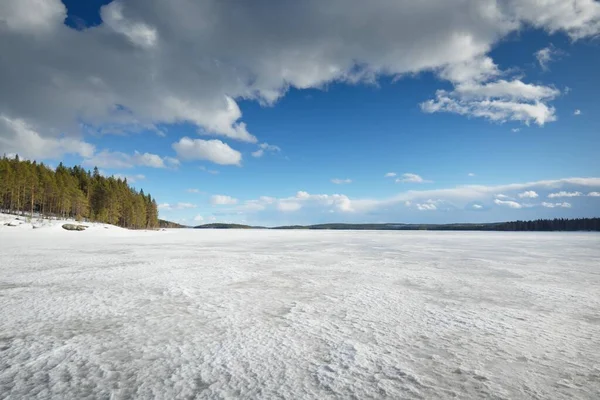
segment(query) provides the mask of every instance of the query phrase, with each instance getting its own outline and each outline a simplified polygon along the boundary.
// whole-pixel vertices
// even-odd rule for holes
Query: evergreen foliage
[[[137,229],[158,228],[158,208],[155,200],[149,195],[144,194],[143,190],[137,191],[129,186],[126,179],[101,176],[97,168],[91,173],[78,166],[69,168],[60,163],[55,171],[42,163],[3,156],[0,160],[0,210],[15,213],[39,214],[45,217],[49,216],[94,221],[112,224],[127,228]]]

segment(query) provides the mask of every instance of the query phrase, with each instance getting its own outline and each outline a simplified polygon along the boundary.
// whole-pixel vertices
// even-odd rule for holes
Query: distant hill
[[[194,227],[198,229],[257,229],[304,230],[424,230],[447,231],[600,231],[600,218],[581,218],[577,219],[563,219],[524,221],[518,221],[487,223],[464,223],[442,224],[408,224],[400,223],[360,224],[338,223],[307,225],[294,225],[269,228],[237,224],[230,224],[216,223],[203,225]]]
[[[159,227],[162,228],[190,228],[187,226],[183,225],[173,222],[165,220],[160,219],[158,221],[159,223]]]
[[[215,223],[212,223],[208,224],[201,225],[194,227],[194,229],[265,229],[262,227],[252,226],[240,224]]]

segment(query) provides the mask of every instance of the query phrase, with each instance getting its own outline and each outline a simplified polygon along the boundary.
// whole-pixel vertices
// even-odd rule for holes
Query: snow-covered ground
[[[600,235],[584,233],[404,232],[177,230],[148,232],[101,228],[72,233],[52,226],[43,229],[22,229],[1,225],[0,230],[0,398],[114,399],[143,398],[392,398],[599,399],[600,389]]]

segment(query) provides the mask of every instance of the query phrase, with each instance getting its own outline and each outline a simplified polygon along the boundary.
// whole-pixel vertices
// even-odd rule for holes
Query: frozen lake
[[[343,398],[596,399],[600,398],[600,235],[585,233],[408,232],[175,230],[164,232],[131,232],[117,229],[70,232],[59,229],[25,229],[2,227],[0,234],[0,398],[120,399],[135,398]]]

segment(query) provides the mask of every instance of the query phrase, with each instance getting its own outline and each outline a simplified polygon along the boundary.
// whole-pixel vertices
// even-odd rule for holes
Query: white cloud
[[[269,143],[261,143],[259,146],[258,150],[255,151],[251,153],[252,156],[258,158],[262,157],[265,153],[265,152],[269,152],[273,153],[276,152],[280,152],[281,150],[278,146],[267,144]]]
[[[334,178],[335,179],[331,179],[331,182],[335,184],[348,184],[352,183],[352,180],[347,178],[346,179]]]
[[[188,160],[206,160],[217,164],[226,165],[241,165],[242,156],[240,152],[233,149],[226,144],[219,140],[213,139],[214,140],[191,139],[188,137],[182,137],[179,142],[173,143],[172,147],[181,159]]]
[[[516,209],[520,209],[523,208],[523,205],[515,201],[507,200],[506,201],[504,200],[496,199],[495,198],[494,203],[501,206],[506,206],[510,208]]]
[[[199,222],[205,221],[204,220],[203,216],[199,215],[197,215],[194,217],[194,221]]]
[[[397,175],[395,172],[389,172],[385,174],[385,176],[386,178],[398,176]]]
[[[559,191],[561,192],[552,193],[548,194],[547,198],[551,198],[570,197],[576,197],[583,196],[583,193],[579,192],[580,191],[571,192],[563,191]]]
[[[17,154],[23,158],[35,160],[52,159],[57,159],[61,158],[66,154],[75,154],[84,157],[89,157],[94,153],[95,147],[91,144],[74,137],[55,137],[51,136],[45,137],[41,136],[34,128],[23,120],[19,119],[12,119],[0,114],[0,152]]]
[[[432,211],[437,210],[437,206],[435,204],[427,203],[419,203],[417,204],[416,205],[418,210],[421,211]]]
[[[582,114],[581,110],[577,109],[576,109],[573,114],[576,116],[578,116]]]
[[[589,192],[587,195],[587,196],[592,197],[600,197],[600,192]]]
[[[256,158],[259,158],[263,156],[264,155],[264,151],[263,149],[259,149],[251,153],[252,156]]]
[[[548,64],[556,59],[557,57],[562,55],[564,53],[560,50],[555,48],[551,43],[550,45],[537,51],[534,54],[541,68],[546,71],[549,69]]]
[[[194,204],[190,203],[180,202],[181,203],[177,203],[175,207],[177,209],[192,209],[198,207]]]
[[[534,191],[530,190],[531,191],[526,191],[518,194],[518,197],[521,198],[536,198],[540,196]]]
[[[82,165],[91,167],[96,166],[100,168],[132,168],[138,166],[138,167],[161,168],[167,168],[167,166],[175,167],[180,163],[177,159],[170,157],[162,157],[158,155],[149,153],[142,153],[135,151],[132,155],[121,152],[112,152],[108,150],[103,150],[83,160]]]
[[[56,137],[56,131],[73,138],[85,124],[101,131],[103,127],[152,126],[177,123],[191,123],[200,134],[217,135],[257,144],[257,138],[248,131],[237,102],[241,99],[272,105],[291,88],[321,88],[332,82],[373,82],[382,75],[396,77],[430,70],[455,85],[455,91],[442,92],[423,109],[430,112],[444,111],[497,120],[532,121],[541,125],[555,119],[554,109],[547,104],[549,100],[524,100],[520,95],[531,90],[549,91],[551,87],[530,85],[515,79],[504,81],[515,86],[498,98],[498,86],[508,73],[499,70],[488,54],[496,43],[529,25],[552,33],[560,30],[574,39],[597,36],[600,31],[600,5],[594,0],[508,0],[503,2],[450,0],[435,2],[374,0],[365,8],[363,0],[332,1],[325,10],[321,2],[240,2],[233,13],[227,3],[200,1],[167,2],[155,0],[115,1],[101,8],[101,25],[79,31],[65,25],[66,9],[60,0],[2,0],[0,4],[0,40],[3,56],[0,60],[0,113],[10,120],[26,120],[42,138]],[[469,81],[477,96],[461,91]]]
[[[482,84],[470,82],[464,83],[458,83],[453,91],[437,90],[436,100],[429,100],[421,104],[422,110],[427,113],[446,112],[475,117],[485,118],[495,122],[520,121],[526,124],[533,122],[541,126],[548,122],[556,121],[555,108],[547,105],[546,101],[555,98],[560,92],[556,89],[550,87],[527,84],[517,80],[508,81],[500,80],[500,81]]]
[[[469,177],[475,177],[476,176],[475,173],[473,173],[471,172],[467,174]]]
[[[520,130],[520,128],[513,128],[510,130],[514,133],[518,133]]]
[[[198,189],[194,188],[188,188],[190,189],[186,189],[186,192],[190,193],[194,193],[197,194],[202,192]]]
[[[544,207],[549,208],[571,208],[571,204],[567,202],[557,203],[553,203],[543,202],[540,204]]]
[[[21,33],[42,34],[49,34],[59,26],[66,19],[67,10],[60,0],[5,0],[0,3],[0,25],[5,25],[9,30]]]
[[[401,177],[396,179],[396,183],[428,183],[432,181],[426,180],[425,180],[420,176],[416,174],[410,173],[403,173]]]
[[[506,218],[503,209],[520,209],[524,213],[523,218],[534,219],[538,217],[534,212],[536,206],[541,208],[541,204],[522,203],[515,200],[520,192],[535,191],[541,197],[554,190],[566,189],[571,191],[575,189],[581,190],[600,189],[600,178],[568,178],[490,186],[478,185],[463,185],[449,188],[424,190],[408,190],[386,198],[351,198],[343,194],[312,194],[305,191],[298,191],[294,196],[278,198],[267,196],[244,201],[231,208],[232,212],[241,212],[249,218],[258,218],[264,223],[265,219],[281,221],[281,218],[294,223],[301,223],[316,216],[321,216],[338,214],[343,221],[388,222],[395,220],[422,222],[429,217],[425,211],[429,211],[437,216],[436,221],[446,218],[448,222],[459,220],[464,221],[469,218],[460,212],[471,211],[478,211],[489,214],[490,218]],[[420,217],[415,217],[415,211],[423,211]],[[283,216],[279,215],[285,210],[290,210]],[[325,218],[331,221],[335,216]]]
[[[215,195],[211,196],[211,204],[216,205],[233,205],[238,203],[238,199],[225,195]]]
[[[114,31],[123,35],[134,44],[141,47],[150,48],[154,47],[157,41],[158,37],[156,29],[142,22],[136,22],[125,18],[123,14],[123,4],[119,2],[112,2],[101,9],[101,16],[104,23]]]
[[[293,212],[298,210],[302,208],[302,206],[300,203],[291,201],[282,201],[277,204],[277,209],[283,212]]]
[[[181,202],[174,204],[166,203],[162,203],[158,205],[159,210],[160,209],[167,210],[177,210],[192,209],[197,208],[197,205],[190,203]]]

